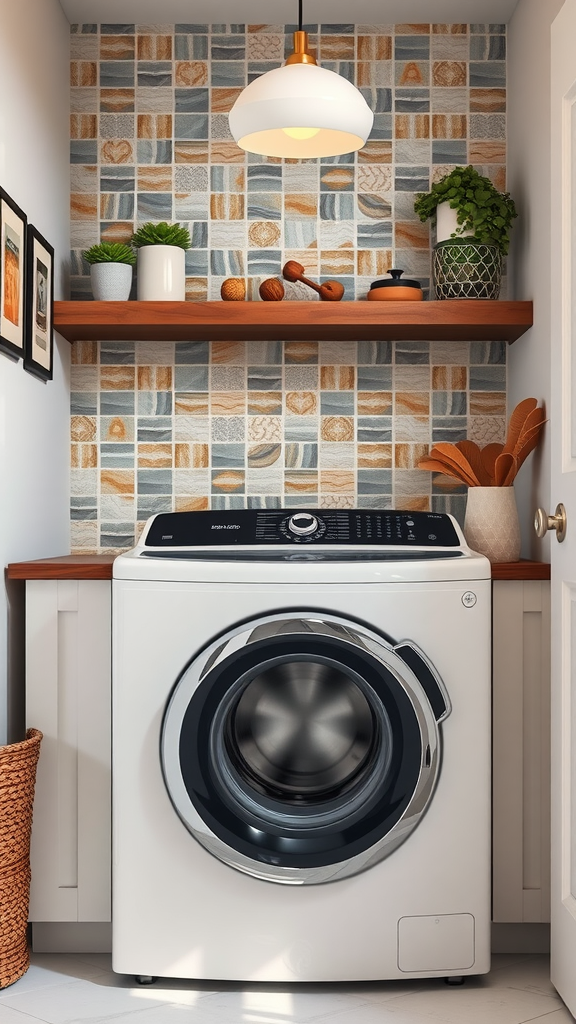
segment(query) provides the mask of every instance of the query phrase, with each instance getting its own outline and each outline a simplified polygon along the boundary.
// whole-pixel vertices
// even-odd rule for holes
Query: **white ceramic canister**
[[[462,233],[457,219],[458,211],[450,206],[448,200],[439,204],[436,209],[436,244],[452,237],[473,237],[473,231],[467,231]]]
[[[129,297],[131,288],[133,267],[128,264],[109,262],[91,264],[90,269],[91,288],[94,299],[98,301],[126,301]]]
[[[469,487],[464,526],[464,532],[468,545],[474,550],[486,556],[493,563],[517,561],[520,557],[521,539],[514,486],[499,487],[495,486],[482,487]]]
[[[185,301],[185,250],[177,246],[156,244],[143,246],[138,249],[137,275],[137,299],[145,301]]]

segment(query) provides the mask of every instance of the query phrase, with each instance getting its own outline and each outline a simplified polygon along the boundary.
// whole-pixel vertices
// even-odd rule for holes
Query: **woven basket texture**
[[[30,877],[29,851],[36,769],[43,734],[37,730],[29,729],[24,741],[0,747],[0,989],[12,984],[25,973],[29,965],[29,954],[26,934],[28,917]]]

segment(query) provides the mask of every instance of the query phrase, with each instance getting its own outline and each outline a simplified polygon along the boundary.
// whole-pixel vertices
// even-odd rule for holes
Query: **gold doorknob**
[[[554,515],[548,515],[544,509],[538,508],[535,514],[534,527],[536,533],[539,538],[543,538],[549,530],[555,529],[558,542],[562,542],[566,537],[567,523],[566,511],[563,504],[559,503],[556,508]]]

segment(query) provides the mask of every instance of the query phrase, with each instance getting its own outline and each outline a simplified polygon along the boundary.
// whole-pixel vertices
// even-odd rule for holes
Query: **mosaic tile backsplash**
[[[364,298],[371,282],[395,266],[430,286],[430,228],[413,215],[414,197],[456,164],[472,163],[504,190],[506,146],[506,38],[504,25],[305,25],[321,64],[355,82],[376,114],[369,143],[357,154],[316,161],[280,161],[243,154],[229,134],[227,113],[243,86],[254,77],[279,65],[291,49],[293,25],[73,25],[71,37],[71,297],[90,300],[89,272],[80,252],[101,239],[127,241],[137,225],[148,220],[171,220],[189,225],[193,244],[186,257],[188,300],[219,299],[221,282],[228,276],[246,277],[251,298],[264,277],[277,276],[288,258],[304,264],[308,276],[342,281],[346,299]],[[466,489],[415,467],[433,441],[469,437],[482,443],[503,438],[506,406],[506,348],[499,343],[313,342],[303,337],[301,342],[75,343],[73,350],[71,427],[72,449],[72,549],[106,550],[131,546],[145,518],[158,511],[235,507],[355,506],[450,510],[463,519]],[[308,288],[286,283],[287,298],[313,298]]]

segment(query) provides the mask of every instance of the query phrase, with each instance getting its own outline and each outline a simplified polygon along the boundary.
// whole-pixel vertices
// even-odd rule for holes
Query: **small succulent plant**
[[[131,246],[123,243],[109,242],[104,241],[94,245],[90,248],[82,253],[83,257],[89,265],[104,263],[117,263],[121,264],[134,265],[136,261],[136,255]]]
[[[146,222],[132,235],[131,244],[137,249],[145,246],[156,245],[169,245],[178,247],[185,250],[191,248],[191,242],[189,229],[178,224],[169,224],[165,222],[154,223]]]

